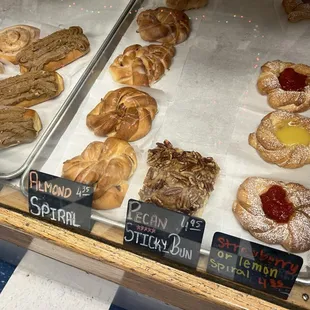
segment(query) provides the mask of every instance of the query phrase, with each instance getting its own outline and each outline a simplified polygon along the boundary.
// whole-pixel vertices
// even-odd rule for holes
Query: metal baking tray
[[[142,2],[139,0],[130,0],[107,36],[74,86],[70,85],[72,89],[61,105],[54,117],[34,143],[30,153],[26,160],[22,160],[20,165],[16,170],[15,166],[10,172],[0,172],[0,180],[10,180],[19,177],[24,172],[26,168],[34,163],[38,157],[45,158],[42,154],[50,154],[52,144],[55,144],[59,139],[76,112],[92,84],[96,78],[96,72],[100,72],[100,69],[106,62],[113,50],[111,47],[111,40],[117,38],[116,34],[119,34],[120,27],[123,23],[125,16],[139,4]],[[58,5],[48,1],[42,6],[46,5],[48,12],[48,5],[54,9]],[[115,5],[116,8],[122,1],[118,1]],[[14,14],[14,6],[9,8]],[[100,11],[93,11],[89,13],[100,13]],[[18,146],[13,150],[18,152]],[[105,1],[108,7],[109,1]],[[51,139],[52,139],[54,143],[50,143]],[[57,26],[61,27],[63,25],[60,24]],[[51,14],[49,11],[47,15]],[[12,19],[14,21],[14,15]],[[100,68],[98,65],[100,62]]]

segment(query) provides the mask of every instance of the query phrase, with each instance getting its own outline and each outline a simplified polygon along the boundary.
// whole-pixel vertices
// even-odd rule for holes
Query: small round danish
[[[291,22],[298,22],[305,19],[310,19],[310,0],[283,0],[282,4],[285,10],[288,15],[288,20]]]
[[[234,203],[232,209],[234,214],[244,229],[246,230],[257,239],[269,244],[280,244],[287,250],[291,252],[304,252],[310,250],[310,190],[299,184],[295,183],[288,183],[255,177],[250,177],[243,182],[240,186],[237,193],[237,199]]]
[[[260,156],[267,162],[272,163],[284,168],[298,168],[310,163],[310,118],[305,117],[300,115],[283,111],[275,111],[265,116],[255,132],[249,135],[249,144],[256,149]]]
[[[296,64],[289,62],[284,62],[280,60],[276,60],[265,63],[261,68],[261,73],[258,79],[257,86],[261,94],[268,95],[268,102],[271,107],[275,109],[285,110],[291,112],[302,112],[308,110],[310,107],[310,66],[302,64]]]

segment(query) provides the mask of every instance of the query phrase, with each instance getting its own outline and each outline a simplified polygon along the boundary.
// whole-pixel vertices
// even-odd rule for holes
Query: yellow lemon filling
[[[284,144],[289,146],[298,144],[301,145],[309,145],[310,143],[310,132],[299,124],[291,120],[289,120],[280,124],[275,134],[279,141]]]

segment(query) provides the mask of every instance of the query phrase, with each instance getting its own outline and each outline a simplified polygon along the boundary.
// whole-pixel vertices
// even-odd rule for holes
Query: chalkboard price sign
[[[91,210],[93,195],[93,187],[37,171],[32,170],[29,172],[28,189],[29,212],[33,215],[51,220],[72,227],[90,231],[92,227],[91,214]]]
[[[130,246],[139,247],[140,250],[148,251],[166,258],[191,267],[196,268],[199,257],[201,244],[206,222],[202,219],[190,216],[163,208],[151,203],[146,203],[135,200],[129,200],[128,205],[126,223],[124,235],[124,243]]]
[[[214,234],[207,270],[210,273],[245,285],[279,297],[283,299],[287,299],[298,275],[303,263],[303,259],[298,256],[242,239],[222,233],[218,232]]]

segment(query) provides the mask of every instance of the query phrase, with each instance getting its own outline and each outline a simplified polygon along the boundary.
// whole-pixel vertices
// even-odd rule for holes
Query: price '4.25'
[[[76,194],[79,197],[85,196],[89,196],[91,192],[91,187],[87,186],[81,186],[79,187],[78,188]]]

